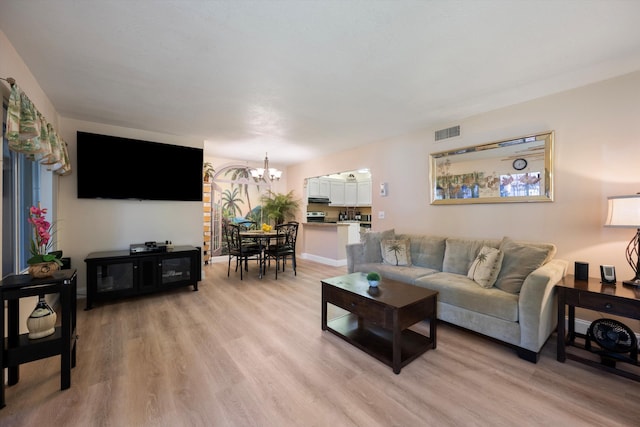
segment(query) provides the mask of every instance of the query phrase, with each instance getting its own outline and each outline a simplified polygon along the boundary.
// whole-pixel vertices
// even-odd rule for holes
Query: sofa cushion
[[[357,271],[368,272],[374,271],[379,273],[382,277],[382,282],[386,279],[398,280],[404,283],[415,284],[416,280],[431,274],[438,273],[439,271],[432,269],[421,267],[413,266],[398,267],[387,264],[379,263],[368,263],[366,264],[359,264],[357,267]]]
[[[446,239],[446,246],[444,255],[442,272],[446,272],[460,274],[466,276],[473,262],[483,246],[486,246],[498,248],[500,241],[494,241],[475,239],[451,238]]]
[[[484,314],[508,321],[518,321],[518,295],[506,292],[494,287],[487,289],[480,287],[472,280],[463,275],[443,272],[439,272],[416,279],[415,284],[439,292],[438,301],[475,312]]]
[[[471,279],[483,288],[489,288],[493,286],[496,280],[501,268],[504,253],[498,249],[485,246],[484,245],[473,262],[468,272],[467,277]]]
[[[411,265],[410,243],[409,240],[403,239],[401,240],[396,239],[392,240],[381,240],[381,252],[383,260],[383,263],[398,266],[406,266]]]
[[[395,239],[395,229],[391,229],[380,232],[372,232],[370,231],[361,233],[361,241],[364,246],[364,260],[373,263],[382,263],[382,258],[380,242],[383,240]]]
[[[519,293],[523,283],[527,276],[542,265],[547,260],[549,253],[549,249],[518,243],[505,236],[500,246],[500,250],[504,253],[504,256],[501,269],[496,281],[495,286],[501,290],[515,294]]]
[[[446,237],[411,234],[402,234],[396,235],[396,239],[410,239],[410,249],[412,264],[418,266],[442,271],[442,267],[445,249]]]

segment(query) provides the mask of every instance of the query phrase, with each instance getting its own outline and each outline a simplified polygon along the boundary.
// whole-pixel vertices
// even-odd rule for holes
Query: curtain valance
[[[27,96],[12,79],[5,79],[10,83],[11,89],[7,113],[7,122],[5,136],[8,141],[9,148],[13,151],[25,154],[29,159],[46,165],[48,169],[59,175],[68,175],[71,170],[66,142],[57,134],[53,127],[37,109]]]

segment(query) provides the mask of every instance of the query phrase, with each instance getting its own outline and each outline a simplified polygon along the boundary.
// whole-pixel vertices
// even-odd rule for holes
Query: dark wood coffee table
[[[436,349],[437,299],[438,292],[384,278],[376,290],[369,287],[365,273],[354,273],[322,280],[322,330],[328,330],[346,341],[393,368],[394,373],[399,374],[403,367],[431,348]],[[407,328],[423,320],[429,320],[430,332],[428,337]],[[331,304],[348,311],[348,314],[327,320],[327,304]]]

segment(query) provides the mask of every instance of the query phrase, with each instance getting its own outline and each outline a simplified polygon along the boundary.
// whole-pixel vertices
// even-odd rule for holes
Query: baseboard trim
[[[305,253],[299,254],[299,259],[304,259],[335,267],[347,266],[347,259],[342,259],[338,260],[326,258],[311,254]],[[223,256],[210,257],[209,262],[214,263],[221,263],[228,262],[228,256],[225,255]]]
[[[347,266],[347,258],[338,260],[331,259],[315,255],[307,253],[302,253],[300,256],[301,259],[311,260],[312,261],[331,266],[336,267]]]
[[[575,321],[575,330],[578,334],[579,333],[587,335],[588,329],[592,322],[582,319],[576,318]],[[566,317],[565,319],[565,330],[567,330],[568,326],[568,321]],[[636,333],[635,335],[636,335],[638,342],[640,342],[640,333]]]

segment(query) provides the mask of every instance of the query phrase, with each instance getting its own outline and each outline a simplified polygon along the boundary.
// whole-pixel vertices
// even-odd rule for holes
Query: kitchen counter
[[[371,225],[371,221],[366,221],[350,220],[340,221],[330,220],[326,220],[325,219],[324,224],[349,224],[356,223],[362,225]],[[321,224],[323,223],[319,223],[317,224]]]
[[[336,223],[322,222],[308,222],[303,224],[304,244],[302,258],[309,259],[325,264],[336,266],[342,266],[346,265],[346,245],[350,243],[356,243],[360,241],[360,222],[340,222]]]
[[[316,227],[314,226],[323,227],[329,227],[344,226],[348,226],[349,224],[350,223],[340,222],[341,223],[333,222],[305,222],[307,223],[302,223],[303,226],[308,227]]]

